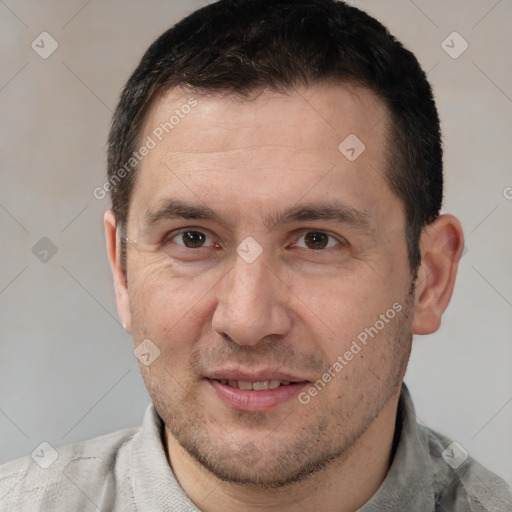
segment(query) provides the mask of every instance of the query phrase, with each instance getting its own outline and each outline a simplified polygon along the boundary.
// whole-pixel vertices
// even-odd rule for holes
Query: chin
[[[265,446],[265,454],[257,448],[252,441],[234,449],[215,450],[210,444],[210,449],[206,451],[196,444],[191,446],[182,446],[193,458],[215,477],[221,481],[246,487],[266,489],[286,487],[309,478],[325,469],[330,464],[342,454],[338,452],[332,453],[313,453],[305,447],[303,442],[291,443],[286,450],[281,443],[280,447]]]
[[[230,466],[221,466],[216,463],[208,463],[204,461],[200,461],[203,466],[218,479],[225,482],[245,487],[265,489],[278,488],[286,487],[306,479],[316,473],[328,466],[327,462],[319,463],[315,462],[312,466],[300,467],[290,468],[292,467],[283,468],[281,464],[262,467],[245,465],[246,464],[236,463]]]

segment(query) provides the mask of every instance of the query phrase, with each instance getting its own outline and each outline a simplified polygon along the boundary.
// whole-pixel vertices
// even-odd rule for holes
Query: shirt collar
[[[130,469],[134,500],[140,512],[146,512],[179,510],[181,512],[198,512],[199,510],[190,500],[177,481],[168,462],[163,438],[164,426],[163,422],[151,403],[146,410],[141,430],[134,440],[131,450],[130,459],[131,468]]]
[[[414,512],[431,512],[435,509],[434,474],[427,440],[421,435],[417,423],[415,409],[409,392],[404,382],[402,387],[397,414],[396,430],[399,430],[399,438],[392,462],[385,479],[377,491],[363,507],[358,512],[380,512],[384,511],[403,512],[409,512],[414,505]]]

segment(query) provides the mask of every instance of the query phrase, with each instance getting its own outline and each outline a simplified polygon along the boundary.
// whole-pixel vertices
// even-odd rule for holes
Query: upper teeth
[[[258,391],[271,389],[275,389],[281,385],[289,385],[290,381],[267,380],[267,381],[252,382],[242,381],[227,379],[220,379],[220,382],[225,385],[229,385],[231,387],[240,389],[245,390],[256,390]]]

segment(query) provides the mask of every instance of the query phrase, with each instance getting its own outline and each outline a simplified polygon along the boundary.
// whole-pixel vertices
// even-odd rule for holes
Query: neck
[[[179,483],[193,503],[203,512],[249,512],[265,510],[267,512],[290,512],[300,510],[307,512],[321,510],[325,512],[353,512],[357,510],[373,496],[385,478],[391,462],[399,393],[396,393],[388,402],[371,424],[346,453],[331,462],[327,467],[304,480],[282,488],[254,488],[221,481],[187,453],[166,428],[165,437],[170,464]]]

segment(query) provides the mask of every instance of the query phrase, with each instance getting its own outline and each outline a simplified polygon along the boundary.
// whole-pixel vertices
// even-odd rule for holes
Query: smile
[[[255,382],[251,382],[239,380],[226,379],[222,379],[218,381],[222,384],[236,389],[260,391],[277,389],[280,386],[286,386],[290,385],[290,381],[286,381],[270,380]]]
[[[297,382],[286,380],[279,380],[275,379],[250,381],[221,378],[220,379],[206,378],[205,380],[213,394],[213,399],[218,400],[230,409],[245,412],[260,413],[269,411],[278,407],[296,398],[299,394],[310,382],[305,380]]]

